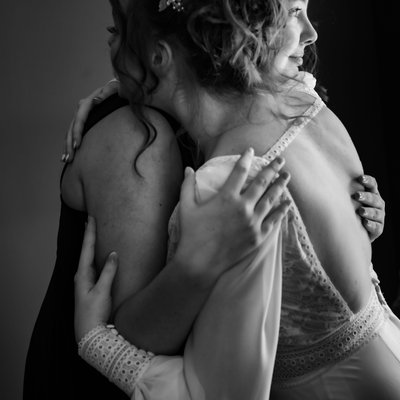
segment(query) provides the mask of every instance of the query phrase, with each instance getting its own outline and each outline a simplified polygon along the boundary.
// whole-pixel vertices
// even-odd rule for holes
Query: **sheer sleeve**
[[[186,345],[184,355],[184,366],[187,383],[193,399],[221,400],[268,399],[271,385],[278,340],[282,289],[282,238],[280,225],[276,225],[258,250],[252,257],[248,257],[221,276],[196,320]],[[234,156],[225,156],[211,159],[196,172],[197,194],[199,201],[206,201],[221,187],[230,173],[238,157]],[[253,179],[261,167],[253,166],[249,180]]]
[[[186,345],[184,356],[185,373],[189,390],[203,395],[192,399],[222,400],[269,399],[278,340],[281,299],[281,277],[280,236],[279,229],[275,229],[262,251],[253,260],[250,264],[243,263],[225,274],[218,282],[211,295],[198,317]]]
[[[124,339],[112,325],[100,325],[88,333],[78,344],[78,353],[85,361],[105,376],[122,390],[133,400],[190,400],[184,377],[182,357],[156,356],[152,353],[139,349]]]

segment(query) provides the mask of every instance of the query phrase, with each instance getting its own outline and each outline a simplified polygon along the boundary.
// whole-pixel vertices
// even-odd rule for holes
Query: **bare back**
[[[371,260],[371,247],[368,235],[355,211],[355,204],[350,195],[360,188],[354,179],[363,173],[362,165],[352,142],[345,128],[332,112],[325,107],[320,112],[312,123],[309,123],[285,152],[286,165],[292,176],[289,188],[299,209],[316,252],[326,272],[353,312],[358,312],[365,304],[371,290],[369,267]]]
[[[348,132],[340,121],[324,104],[321,109],[308,121],[282,153],[286,161],[285,169],[289,171],[292,177],[288,187],[304,222],[309,237],[323,268],[353,313],[360,310],[367,302],[371,289],[371,282],[369,269],[371,261],[371,247],[368,235],[355,211],[355,203],[351,197],[352,193],[362,188],[355,179],[363,173],[362,165]],[[257,155],[263,156],[271,149],[278,144],[296,119],[285,120],[280,117],[269,96],[265,96],[264,107],[258,103],[258,110],[263,110],[262,123],[248,126],[222,137],[215,149],[213,156],[218,156],[228,154],[226,150],[241,152],[250,146],[254,148]],[[290,115],[300,115],[309,108],[315,99],[310,93],[295,93],[282,110]]]

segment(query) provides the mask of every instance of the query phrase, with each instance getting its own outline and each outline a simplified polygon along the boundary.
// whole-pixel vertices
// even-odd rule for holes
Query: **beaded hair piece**
[[[160,0],[159,7],[159,12],[161,12],[163,11],[171,5],[172,5],[172,7],[175,11],[180,12],[184,11],[184,7],[182,3],[182,0]]]

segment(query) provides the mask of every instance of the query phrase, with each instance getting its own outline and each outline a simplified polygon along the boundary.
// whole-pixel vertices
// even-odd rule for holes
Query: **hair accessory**
[[[182,0],[160,0],[159,7],[159,12],[161,12],[165,10],[168,6],[172,5],[172,7],[175,11],[180,12],[184,11],[184,7],[182,3]]]

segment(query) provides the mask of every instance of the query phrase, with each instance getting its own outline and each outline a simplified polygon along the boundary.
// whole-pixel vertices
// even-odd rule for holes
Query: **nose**
[[[304,28],[301,37],[301,42],[305,44],[306,45],[310,45],[317,41],[318,35],[316,31],[310,21],[307,19],[305,22]]]

